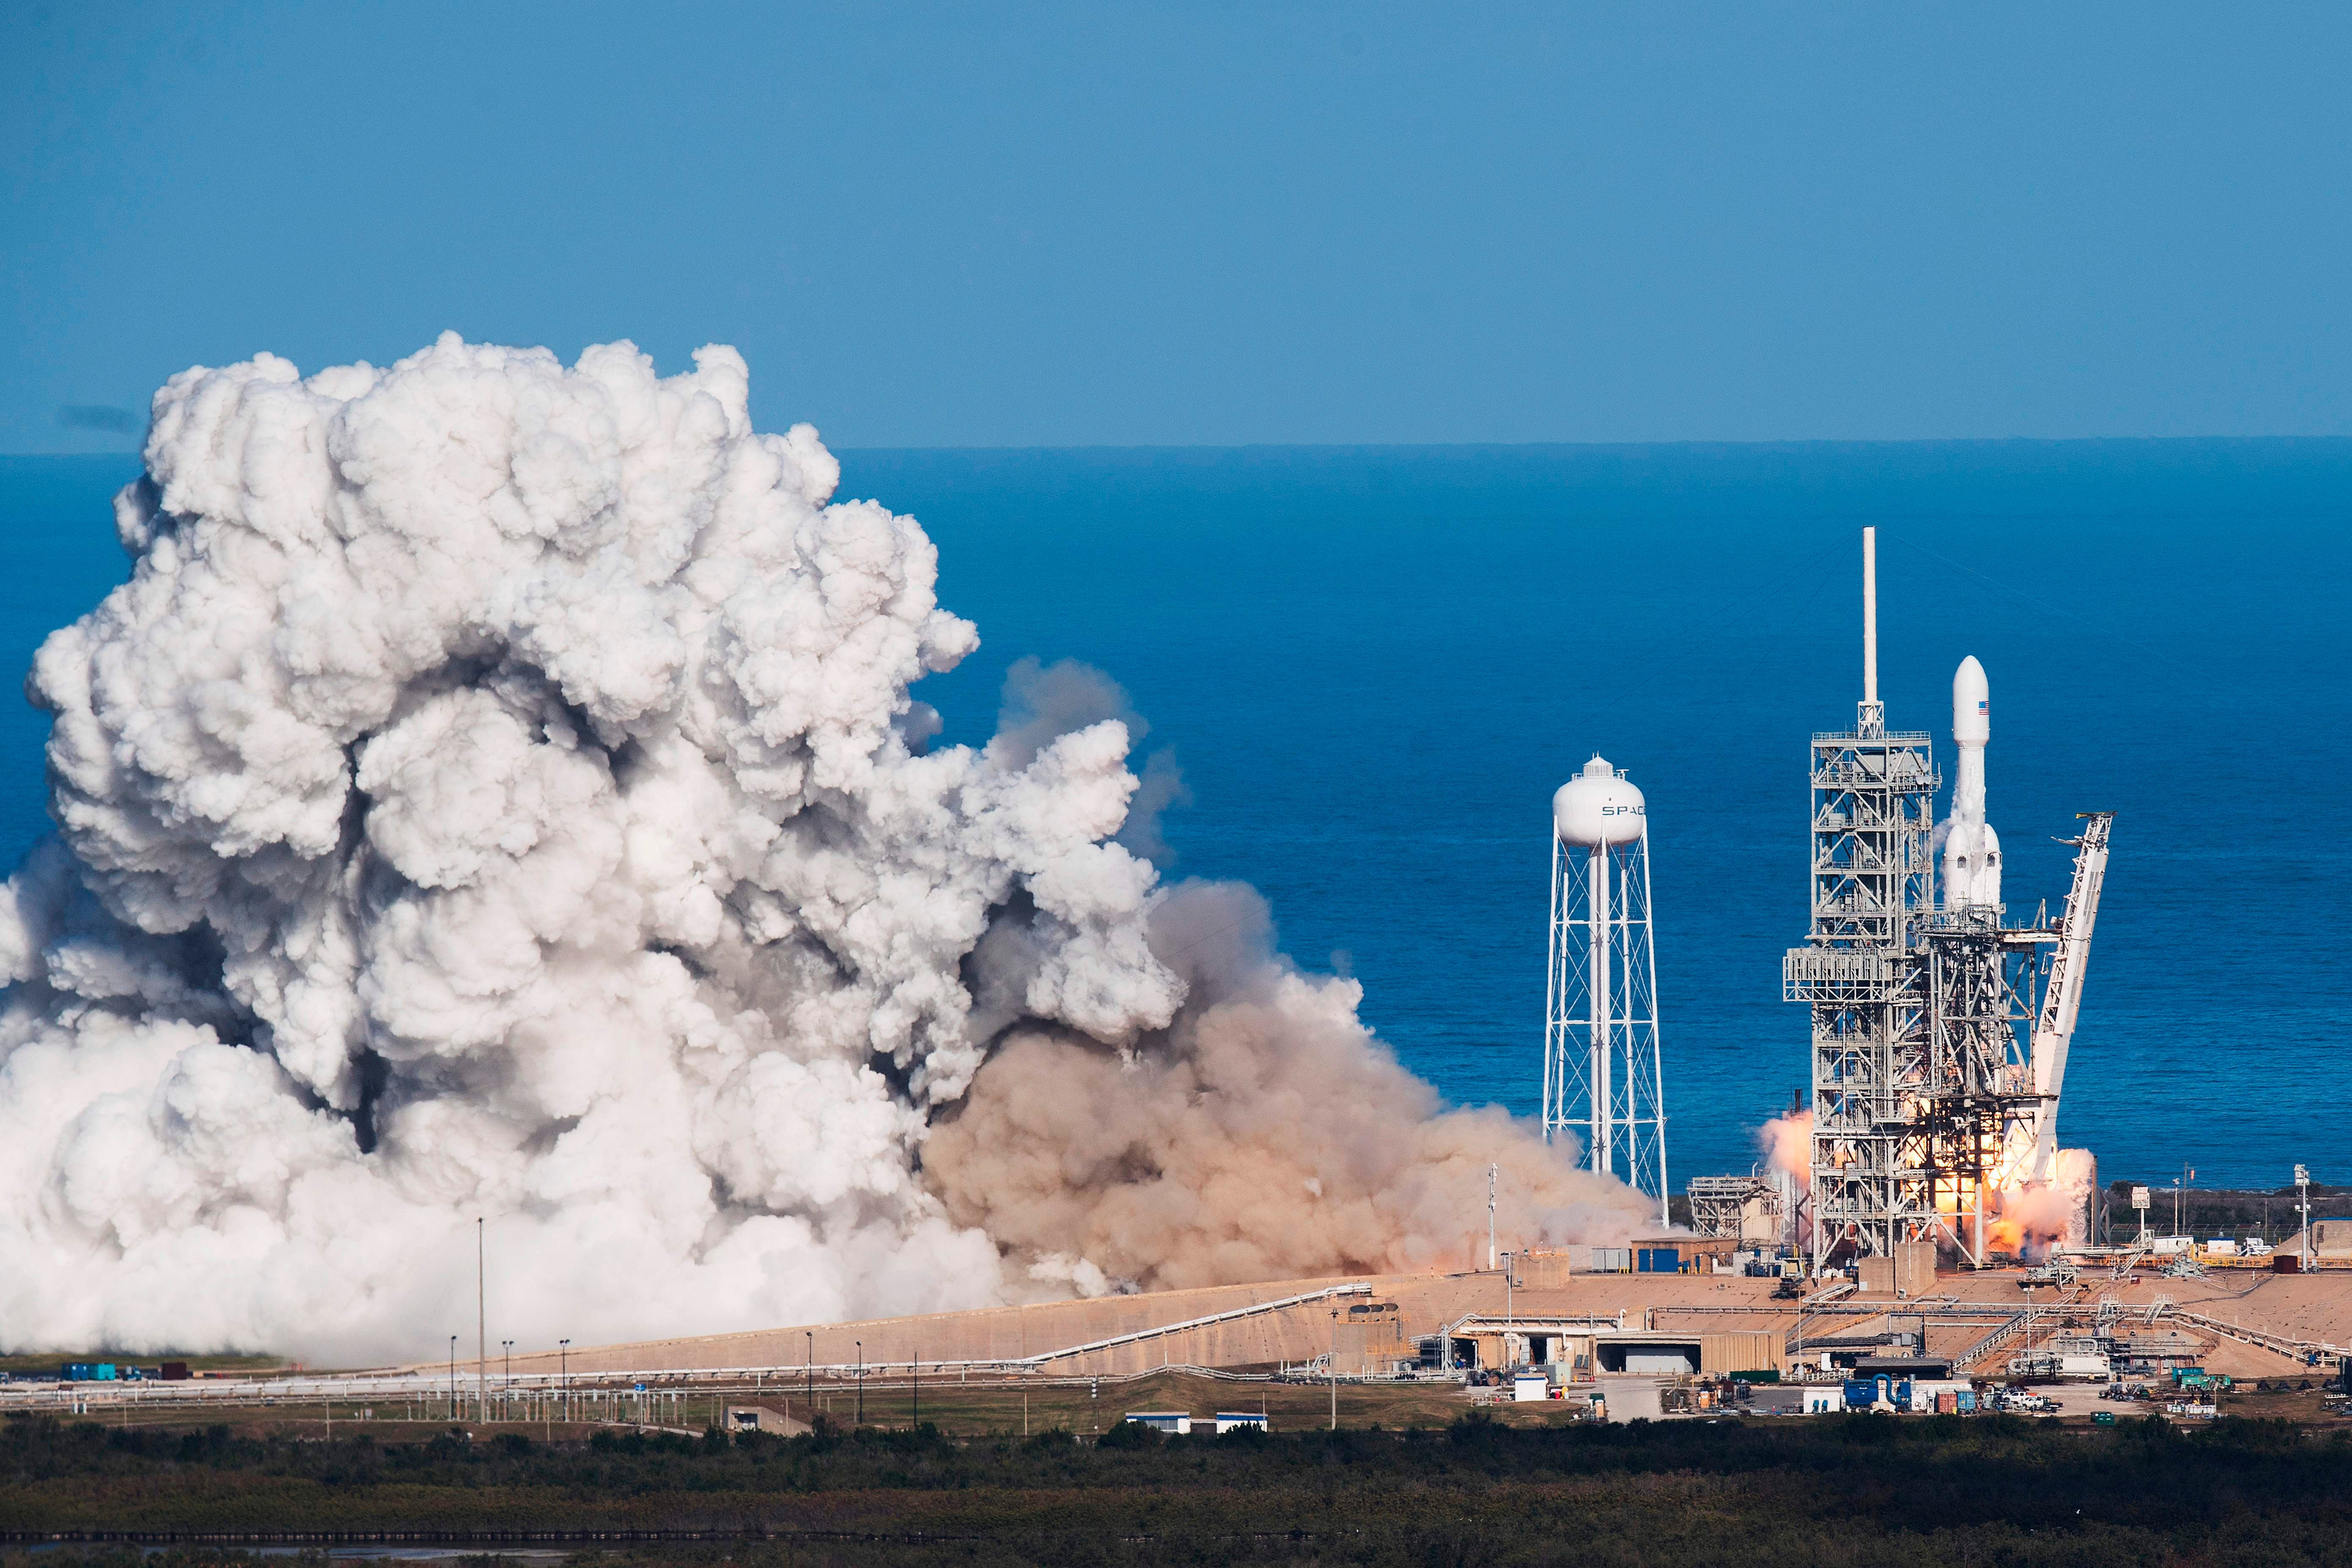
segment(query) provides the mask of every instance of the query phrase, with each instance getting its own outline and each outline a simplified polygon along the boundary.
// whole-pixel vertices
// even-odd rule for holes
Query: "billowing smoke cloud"
[[[1354,980],[1304,975],[1268,955],[1269,922],[1262,900],[1244,887],[1184,884],[1157,906],[1151,926],[1154,951],[1186,979],[1189,1000],[1173,1026],[1139,1050],[1118,1050],[1040,1022],[1016,1027],[927,1146],[929,1171],[952,1216],[1028,1255],[1073,1254],[1082,1289],[1101,1289],[1096,1270],[1116,1282],[1168,1288],[1335,1272],[1377,1272],[1484,1266],[1487,1166],[1497,1164],[1500,1245],[1625,1239],[1636,1228],[1658,1229],[1654,1205],[1615,1180],[1564,1171],[1562,1159],[1496,1110],[1443,1111],[1434,1090],[1402,1068],[1356,1017],[1361,989]]]
[[[1637,1207],[1494,1113],[1445,1112],[1362,1031],[1351,983],[1299,976],[1270,955],[1263,910],[1245,891],[1160,887],[1117,692],[1072,670],[1024,669],[994,742],[931,750],[939,721],[908,689],[976,647],[976,629],[935,604],[936,552],[917,523],[870,502],[832,503],[839,468],[810,428],[753,433],[742,360],[717,347],[669,381],[625,343],[579,360],[444,340],[389,370],[341,366],[307,378],[275,358],[177,376],[156,396],[143,479],[116,503],[131,578],[40,649],[29,690],[55,717],[49,760],[57,831],[7,883],[0,914],[0,1339],[9,1346],[268,1347],[345,1359],[418,1354],[470,1311],[474,1216],[488,1217],[494,1328],[526,1343],[706,1331],[1098,1289],[1453,1261],[1497,1159],[1514,1227],[1532,1240],[1622,1237]]]

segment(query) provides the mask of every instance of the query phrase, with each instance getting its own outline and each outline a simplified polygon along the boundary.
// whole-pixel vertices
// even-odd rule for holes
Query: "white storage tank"
[[[1642,792],[1603,759],[1596,754],[1583,769],[1556,792],[1553,801],[1555,831],[1561,843],[1581,847],[1625,845],[1642,838],[1645,818],[1645,802]]]

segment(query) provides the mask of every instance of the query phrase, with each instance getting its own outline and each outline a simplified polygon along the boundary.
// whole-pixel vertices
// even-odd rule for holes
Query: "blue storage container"
[[[1846,1407],[1850,1410],[1868,1410],[1874,1403],[1883,1399],[1892,1403],[1897,1403],[1889,1377],[1881,1376],[1872,1380],[1849,1379],[1844,1384]]]

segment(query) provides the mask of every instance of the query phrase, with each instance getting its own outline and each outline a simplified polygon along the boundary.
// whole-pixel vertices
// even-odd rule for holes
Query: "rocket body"
[[[1990,740],[1989,682],[1980,663],[1971,655],[1961,662],[1953,682],[1953,735],[1958,752],[1941,868],[1947,907],[2000,904],[2000,852],[1997,835],[1986,819],[1985,752]]]

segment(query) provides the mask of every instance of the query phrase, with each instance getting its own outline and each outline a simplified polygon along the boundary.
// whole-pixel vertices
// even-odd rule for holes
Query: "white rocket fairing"
[[[1980,663],[1971,655],[1959,665],[1953,682],[1953,735],[1958,756],[1943,849],[1942,872],[1947,907],[2000,904],[2000,853],[1997,834],[1986,820],[1985,752],[1990,738],[1989,682]]]

